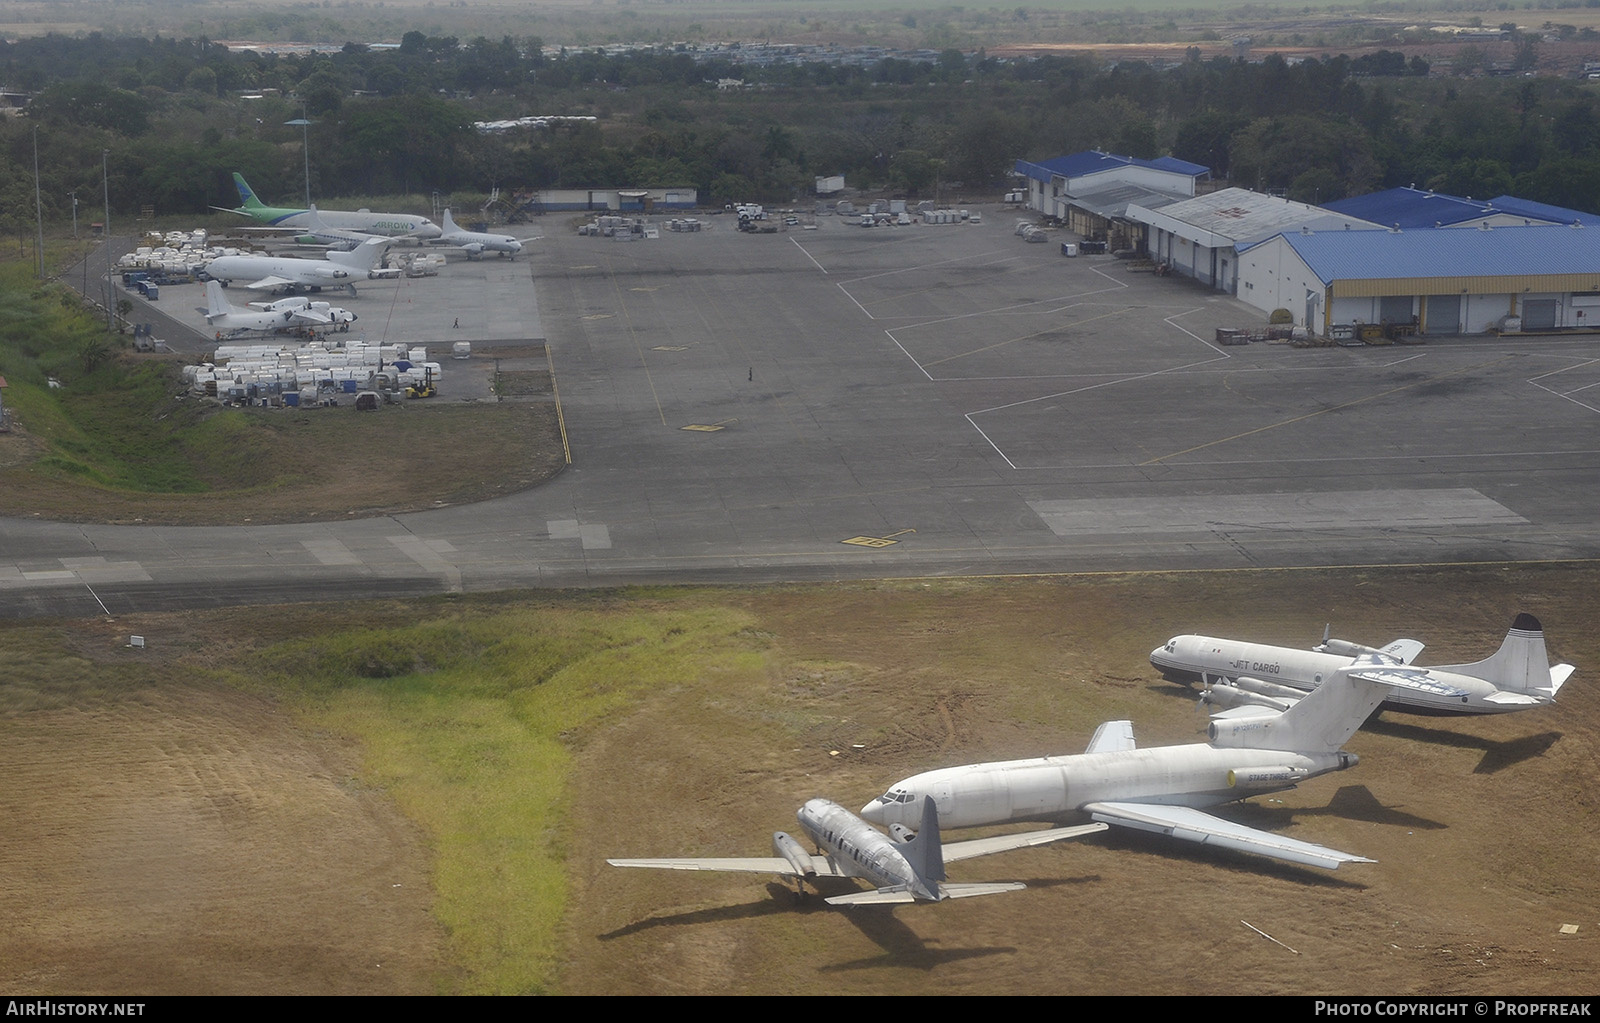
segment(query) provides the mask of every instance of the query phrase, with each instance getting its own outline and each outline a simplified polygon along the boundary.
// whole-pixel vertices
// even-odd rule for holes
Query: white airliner
[[[323,218],[315,204],[311,204],[308,214],[305,232],[297,237],[297,241],[307,241],[328,245],[331,249],[348,251],[374,238],[381,237],[391,243],[395,240],[376,233],[353,230],[332,226]]]
[[[1349,668],[1340,668],[1311,693],[1283,712],[1256,706],[1239,707],[1215,716],[1209,725],[1209,743],[1137,749],[1129,721],[1111,721],[1099,726],[1085,753],[956,767],[922,773],[895,784],[861,810],[864,819],[893,826],[913,821],[925,799],[935,802],[940,827],[959,828],[1019,821],[1052,821],[1082,818],[1329,869],[1350,862],[1374,862],[1366,858],[1234,823],[1204,812],[1204,808],[1290,788],[1311,777],[1354,766],[1359,759],[1340,748],[1384,698],[1384,686]],[[1407,685],[1409,681],[1395,678],[1389,685]]]
[[[498,252],[513,259],[522,248],[522,242],[513,236],[470,231],[460,228],[453,220],[450,210],[446,208],[444,212],[442,233],[437,237],[437,242],[462,248],[470,259],[478,258],[486,251]]]
[[[775,874],[796,879],[797,886],[817,877],[861,877],[876,886],[875,890],[826,898],[830,905],[849,905],[938,901],[1018,890],[1026,886],[1017,882],[945,884],[945,863],[1003,851],[1045,844],[1104,830],[1105,824],[1093,824],[969,841],[946,846],[941,843],[937,815],[931,802],[908,815],[921,826],[914,835],[906,826],[894,825],[887,836],[837,804],[824,799],[811,799],[796,814],[800,826],[822,852],[813,855],[785,831],[773,833],[773,857],[660,859],[607,859],[612,866]]]
[[[312,302],[303,297],[284,299],[247,310],[241,310],[232,306],[224,296],[220,282],[213,280],[206,283],[207,307],[197,310],[204,313],[208,325],[216,328],[218,340],[224,335],[252,331],[268,331],[300,327],[322,327],[348,324],[356,319],[355,314],[324,302]]]
[[[1308,651],[1193,635],[1178,635],[1150,653],[1151,662],[1169,680],[1206,685],[1206,702],[1220,707],[1255,705],[1282,710],[1338,670],[1363,662],[1367,676],[1407,674],[1420,684],[1388,693],[1385,704],[1396,709],[1474,714],[1511,712],[1549,705],[1575,668],[1569,664],[1549,664],[1541,624],[1531,614],[1518,614],[1497,653],[1476,663],[1422,667],[1411,664],[1424,647],[1416,640],[1400,639],[1380,649],[1325,637],[1322,644]]]
[[[316,291],[324,287],[344,287],[352,296],[355,292],[354,280],[383,276],[378,266],[390,240],[375,237],[349,252],[328,252],[325,259],[247,255],[217,257],[205,266],[205,274],[225,285],[237,280],[246,281],[249,288],[293,291],[301,289]]]

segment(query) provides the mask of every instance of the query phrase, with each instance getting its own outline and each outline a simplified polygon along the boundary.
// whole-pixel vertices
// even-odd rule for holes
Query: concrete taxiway
[[[572,449],[572,468],[538,488],[483,504],[335,524],[186,528],[68,525],[0,518],[0,614],[83,613],[238,602],[638,582],[818,580],[856,577],[1589,559],[1600,552],[1600,340],[1589,338],[1463,338],[1392,347],[1297,349],[1278,344],[1218,347],[1214,330],[1261,322],[1259,312],[1188,282],[1133,272],[1112,258],[1060,256],[1056,245],[1027,245],[992,208],[985,223],[865,229],[824,217],[818,230],[744,236],[714,216],[712,231],[627,243],[576,235],[553,221],[516,261],[452,262],[438,278],[370,288],[349,302],[364,332],[398,340],[544,338],[549,343]],[[182,289],[163,289],[162,308],[178,315],[192,303]]]

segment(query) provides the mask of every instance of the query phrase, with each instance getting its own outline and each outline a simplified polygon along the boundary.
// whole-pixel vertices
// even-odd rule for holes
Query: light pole
[[[305,185],[305,200],[308,211],[311,204],[310,198],[308,128],[313,122],[303,117],[285,122],[285,126],[302,126]],[[303,106],[303,115],[305,111]]]
[[[105,287],[103,291],[106,301],[107,325],[108,333],[114,329],[114,299],[115,291],[112,282],[110,235],[108,167],[109,149],[103,149],[102,154],[103,186],[103,196],[104,208],[102,241],[106,259]]]

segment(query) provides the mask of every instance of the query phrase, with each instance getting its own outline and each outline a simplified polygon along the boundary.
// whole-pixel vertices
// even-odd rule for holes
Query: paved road
[[[1028,245],[992,210],[987,224],[863,230],[824,218],[819,230],[747,237],[726,228],[632,243],[577,237],[553,219],[522,259],[452,263],[441,277],[369,289],[351,303],[367,336],[411,340],[548,338],[573,449],[574,466],[546,486],[479,505],[344,523],[202,529],[80,526],[0,519],[0,614],[70,614],[277,600],[639,582],[816,580],[866,577],[1552,560],[1600,556],[1600,340],[1585,339],[1456,339],[1406,347],[1303,350],[1268,344],[1220,348],[1214,329],[1260,321],[1245,305],[1180,281],[1133,273],[1112,259],[1059,257],[1056,245]],[[182,289],[162,289],[165,312],[192,307]]]

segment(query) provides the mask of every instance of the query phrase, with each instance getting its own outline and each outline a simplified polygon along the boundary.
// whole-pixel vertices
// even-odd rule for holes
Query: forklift
[[[408,385],[405,389],[405,397],[409,399],[430,398],[436,395],[436,389],[433,379],[433,373],[431,369],[425,369],[424,381]]]

